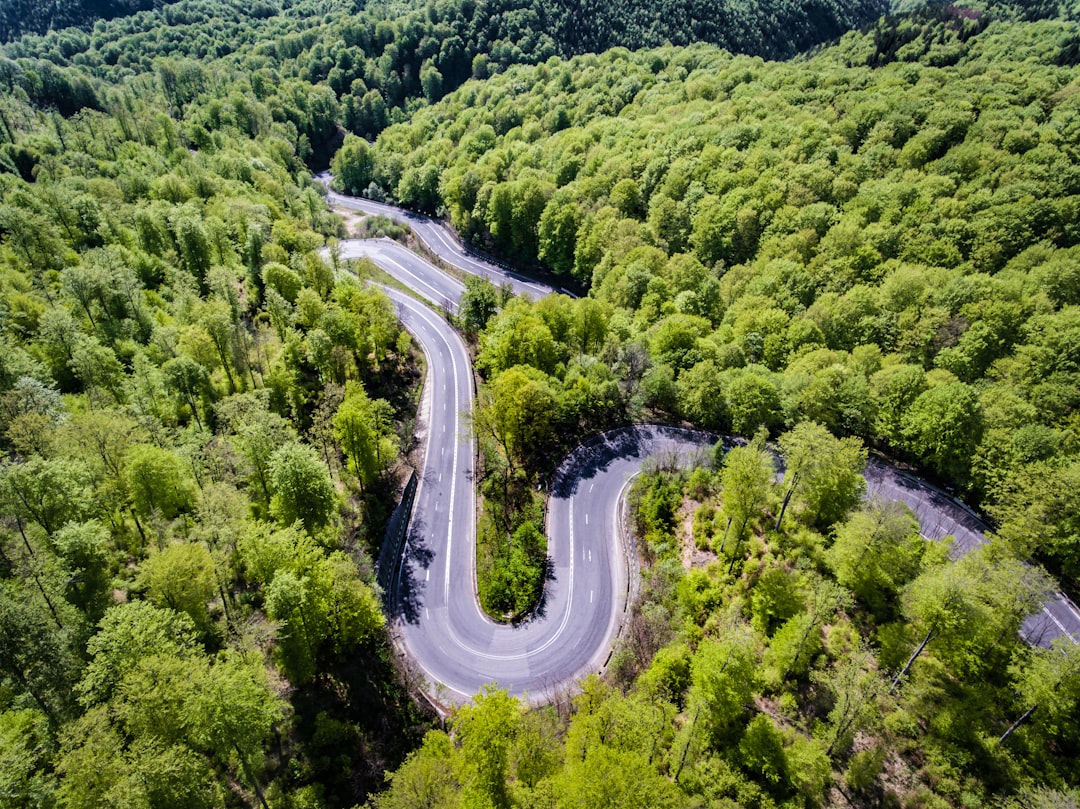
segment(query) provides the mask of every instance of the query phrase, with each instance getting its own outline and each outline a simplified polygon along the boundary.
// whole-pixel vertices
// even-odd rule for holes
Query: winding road
[[[388,289],[403,324],[423,347],[428,367],[421,409],[425,460],[400,561],[390,591],[393,633],[402,647],[423,671],[439,701],[460,703],[492,681],[514,694],[540,702],[569,687],[584,674],[603,669],[629,603],[636,554],[626,552],[621,509],[624,492],[647,458],[663,453],[688,463],[714,443],[715,436],[668,427],[640,426],[606,432],[571,453],[558,472],[548,500],[547,524],[550,570],[542,602],[530,618],[515,625],[495,623],[482,612],[476,597],[475,449],[468,426],[474,395],[470,356],[460,336],[442,316],[407,294]],[[964,505],[921,480],[876,460],[866,469],[867,497],[906,502],[914,510],[926,538],[957,537],[953,553],[960,554],[985,542],[986,525]],[[366,256],[421,297],[452,312],[465,287],[422,258],[389,240],[342,240],[342,257]],[[421,232],[414,215],[382,204],[331,194],[331,202],[408,221],[427,243],[446,262],[535,296],[552,293],[549,287],[508,274],[501,268],[467,255],[468,266],[461,266],[460,255],[426,229],[440,227],[427,219]],[[1061,635],[1080,643],[1080,612],[1061,594],[1025,622],[1021,632],[1029,642],[1046,645]]]

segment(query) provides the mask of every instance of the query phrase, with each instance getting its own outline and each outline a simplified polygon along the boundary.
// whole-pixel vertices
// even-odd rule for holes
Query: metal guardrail
[[[418,484],[417,472],[412,471],[404,489],[401,500],[391,516],[376,565],[376,579],[382,591],[385,604],[388,610],[391,606],[391,590],[394,574],[400,562],[402,546],[406,535]]]

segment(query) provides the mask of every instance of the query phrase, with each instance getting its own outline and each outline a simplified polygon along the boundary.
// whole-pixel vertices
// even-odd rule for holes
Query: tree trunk
[[[718,554],[722,554],[731,525],[733,521],[733,517],[729,517],[729,518],[721,543],[720,547],[717,552]]]
[[[31,575],[41,594],[58,628],[63,631],[64,627],[59,617],[53,604],[35,571],[31,570]]]
[[[792,476],[791,484],[785,494],[780,512],[775,523],[774,530],[778,532],[780,529],[782,521],[791,498],[793,495],[799,479],[799,473],[795,472]]]
[[[743,520],[737,533],[736,545],[732,555],[731,562],[729,566],[728,573],[730,575],[738,558],[738,554],[741,546],[749,518],[748,517]]]
[[[145,548],[147,544],[147,541],[144,530],[140,522],[136,512],[133,506],[130,506],[130,511],[133,518],[142,541],[142,547]]]
[[[262,809],[269,809],[268,805],[260,785],[252,772],[246,756],[243,753],[238,744],[234,744],[234,748],[240,760],[241,766],[258,799]]]
[[[926,635],[920,644],[910,657],[903,668],[897,675],[891,683],[889,691],[890,694],[894,692],[901,679],[906,675],[913,663],[936,634],[936,630],[932,628]]]
[[[684,766],[688,751],[693,738],[693,732],[700,714],[700,706],[695,711],[686,743],[683,748],[678,765],[672,777],[672,781],[677,783],[681,771]]]
[[[788,676],[795,667],[809,638],[811,633],[819,626],[819,617],[815,615],[807,629],[802,636],[799,643],[795,654],[781,678],[781,682],[786,681]]]
[[[1012,733],[1028,720],[1038,707],[1038,703],[1036,703],[1014,722],[1003,734],[998,740],[999,745],[1004,744],[1004,743]]]

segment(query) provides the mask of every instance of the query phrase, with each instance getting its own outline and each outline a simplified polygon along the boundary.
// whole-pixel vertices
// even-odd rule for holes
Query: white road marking
[[[593,603],[594,591],[590,590],[590,603]]]
[[[589,523],[589,517],[587,513],[586,512],[585,519],[585,524],[588,525]]]
[[[590,487],[589,492],[591,493],[595,487],[595,483],[594,483],[590,485]]]
[[[1077,640],[1056,617],[1051,612],[1048,607],[1044,605],[1043,607],[1043,611],[1066,637],[1068,637],[1074,644]]]
[[[430,567],[426,569],[425,581],[429,581],[430,579]]]

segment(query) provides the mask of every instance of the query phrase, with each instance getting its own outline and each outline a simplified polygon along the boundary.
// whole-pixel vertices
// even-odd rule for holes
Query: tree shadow
[[[547,615],[549,591],[548,583],[557,581],[553,564],[550,556],[546,556],[542,564],[541,583],[541,592],[533,607],[524,614],[512,620],[509,624],[515,628],[520,628],[535,620],[543,620]]]
[[[571,451],[555,473],[550,493],[557,498],[568,498],[575,492],[579,484],[589,480],[607,469],[614,461],[629,458],[637,458],[654,454],[658,440],[700,445],[701,449],[697,450],[704,461],[707,457],[705,446],[723,439],[726,451],[738,444],[738,440],[703,431],[674,426],[644,424],[618,428],[593,436]],[[681,465],[683,451],[673,450],[674,456],[672,462]]]
[[[639,457],[646,451],[645,438],[641,429],[636,427],[625,427],[599,434],[585,441],[571,452],[557,470],[551,489],[552,495],[559,498],[569,498],[582,482],[591,479],[608,468],[617,459],[629,457]]]
[[[411,624],[418,623],[423,604],[424,582],[416,575],[420,571],[426,571],[430,566],[434,558],[434,551],[428,547],[425,537],[427,532],[423,517],[414,513],[407,530],[402,552],[396,564],[395,575],[391,587],[390,609],[392,618],[400,618]]]

